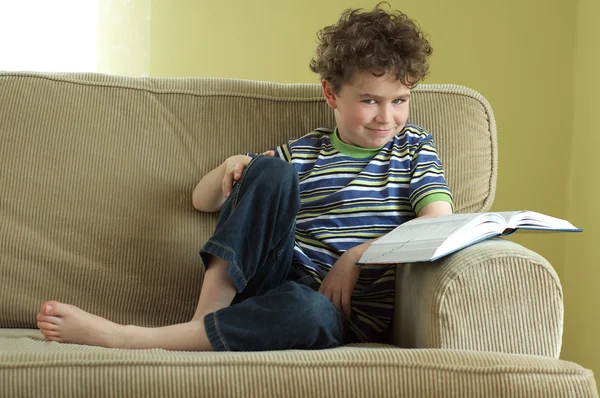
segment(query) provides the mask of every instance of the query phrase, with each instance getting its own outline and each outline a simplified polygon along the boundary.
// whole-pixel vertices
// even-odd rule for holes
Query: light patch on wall
[[[1,0],[0,5],[0,70],[42,71],[61,72],[96,72],[96,38],[97,0],[27,0],[11,1]]]
[[[97,72],[102,73],[130,76],[148,76],[150,71],[150,34],[151,12],[151,0],[102,0],[98,2],[97,31]]]

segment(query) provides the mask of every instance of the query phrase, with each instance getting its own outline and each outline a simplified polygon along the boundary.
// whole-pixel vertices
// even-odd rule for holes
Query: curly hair
[[[366,12],[362,9],[347,10],[342,13],[338,22],[319,31],[317,35],[319,42],[316,52],[316,57],[311,60],[310,65],[311,70],[330,83],[336,93],[351,80],[355,71],[369,71],[376,76],[391,75],[411,89],[425,78],[429,70],[428,58],[432,53],[432,47],[417,24],[402,12],[383,10],[381,5],[390,3],[381,2],[371,11]]]

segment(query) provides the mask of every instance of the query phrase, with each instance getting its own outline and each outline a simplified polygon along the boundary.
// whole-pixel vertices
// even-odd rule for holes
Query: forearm
[[[224,175],[226,171],[226,164],[225,162],[208,173],[202,178],[195,188],[192,195],[193,206],[198,210],[206,212],[212,212],[220,210],[225,200],[222,190],[222,183]]]
[[[359,261],[363,253],[369,248],[371,244],[379,238],[375,238],[377,239],[372,239],[362,243],[347,250],[343,255],[348,258],[348,261],[350,261],[358,266],[361,266],[357,262]]]
[[[252,159],[249,155],[236,155],[228,158],[219,166],[204,176],[193,191],[192,198],[193,204],[196,209],[206,212],[212,212],[220,210],[228,195],[231,194],[234,184],[242,178],[243,172]],[[273,156],[273,151],[267,151],[262,155]]]

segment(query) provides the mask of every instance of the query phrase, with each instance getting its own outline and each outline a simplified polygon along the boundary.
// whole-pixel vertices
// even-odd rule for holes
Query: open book
[[[358,263],[363,264],[383,264],[428,261],[432,261],[484,240],[495,236],[508,235],[518,230],[555,231],[582,232],[582,230],[573,226],[570,222],[532,211],[516,211],[510,212],[455,214],[435,218],[415,219],[400,225],[373,243],[363,254]]]

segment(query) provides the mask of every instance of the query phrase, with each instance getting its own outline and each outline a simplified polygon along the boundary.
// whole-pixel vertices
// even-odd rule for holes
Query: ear
[[[331,109],[335,109],[337,108],[337,104],[336,102],[337,98],[333,89],[333,87],[328,81],[324,80],[321,81],[324,95],[328,105]]]

